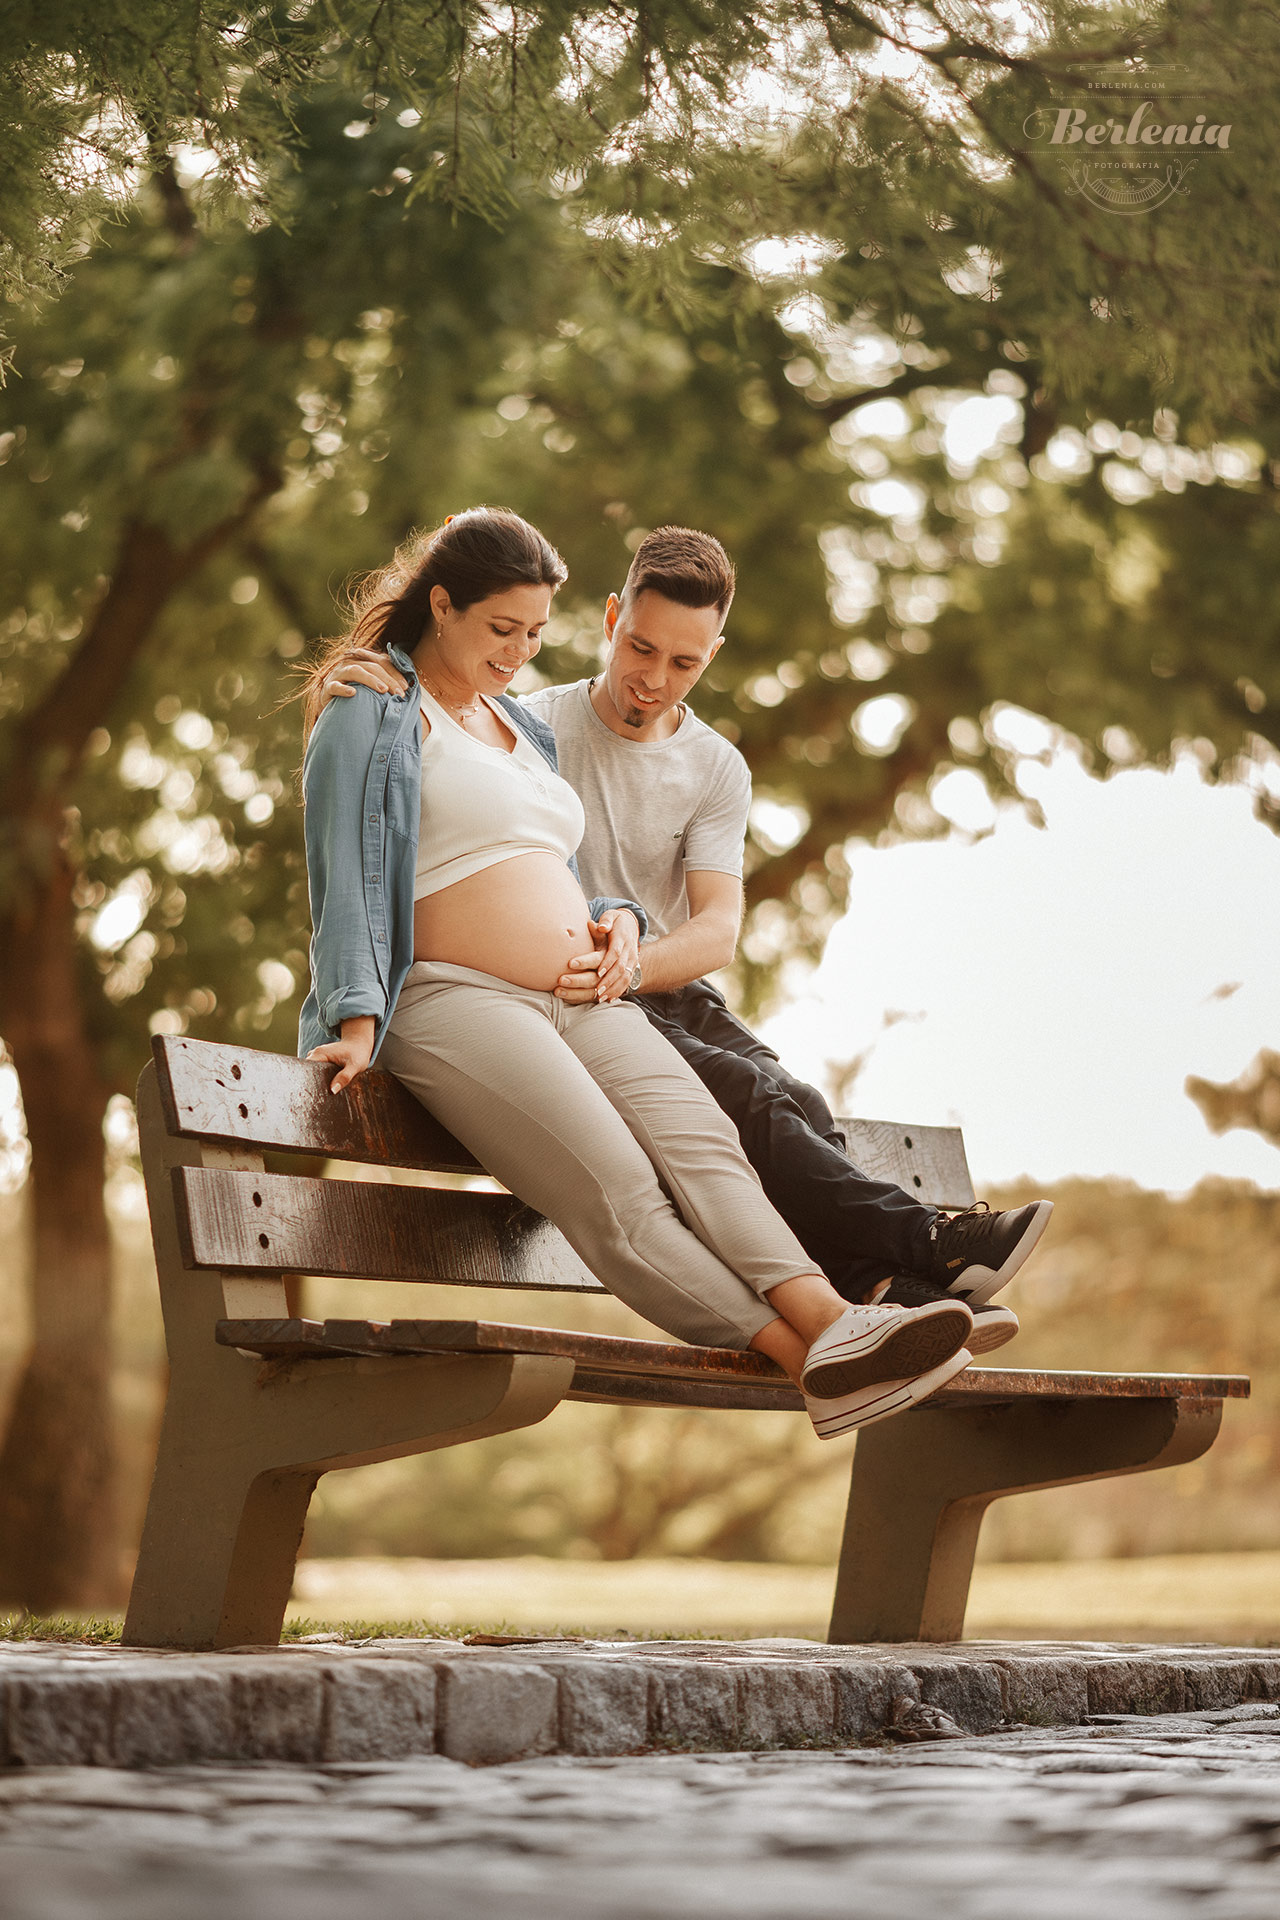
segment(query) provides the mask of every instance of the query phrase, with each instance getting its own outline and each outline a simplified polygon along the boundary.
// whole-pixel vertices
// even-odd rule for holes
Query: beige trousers
[[[552,1220],[595,1275],[631,1307],[681,1342],[742,1348],[777,1316],[762,1296],[780,1282],[817,1269],[767,1199],[739,1144],[735,1128],[683,1060],[633,1003],[574,1006],[464,967],[421,961],[409,971],[378,1058],[512,1193]]]

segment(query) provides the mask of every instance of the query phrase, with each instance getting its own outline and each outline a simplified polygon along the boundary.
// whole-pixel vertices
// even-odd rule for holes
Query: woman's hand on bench
[[[369,1064],[373,1050],[375,1023],[372,1016],[363,1016],[342,1021],[340,1039],[311,1050],[306,1059],[336,1065],[341,1069],[331,1082],[330,1093],[341,1093]]]

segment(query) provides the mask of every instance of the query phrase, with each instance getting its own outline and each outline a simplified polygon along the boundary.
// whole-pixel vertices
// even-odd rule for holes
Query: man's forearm
[[[731,963],[736,947],[737,926],[719,915],[697,915],[668,934],[642,944],[638,953],[642,974],[640,989],[642,993],[672,992]]]

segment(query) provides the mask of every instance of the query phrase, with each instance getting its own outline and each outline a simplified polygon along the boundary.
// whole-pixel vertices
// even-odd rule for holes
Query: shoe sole
[[[924,1405],[968,1368],[973,1358],[971,1349],[965,1348],[940,1367],[934,1370],[934,1374],[911,1382],[913,1404]]]
[[[813,1398],[835,1399],[884,1382],[902,1381],[931,1371],[965,1346],[974,1322],[966,1305],[959,1312],[940,1303],[938,1307],[911,1311],[911,1317],[888,1331],[869,1352],[864,1345],[853,1355],[837,1347],[830,1355],[822,1355],[803,1376],[803,1391]]]
[[[1020,1330],[1020,1323],[1016,1314],[1009,1307],[997,1306],[975,1313],[973,1330],[965,1341],[970,1353],[976,1357],[996,1350],[1011,1341]]]
[[[983,1305],[1017,1273],[1038,1244],[1046,1229],[1053,1210],[1053,1201],[1043,1200],[1035,1204],[1035,1211],[1019,1239],[998,1271],[977,1266],[971,1269],[947,1290],[974,1306]],[[978,1276],[975,1285],[971,1279],[973,1275]]]
[[[822,1440],[830,1440],[884,1420],[925,1402],[948,1385],[969,1366],[972,1356],[971,1350],[964,1348],[919,1378],[886,1383],[883,1401],[874,1401],[867,1408],[822,1416],[811,1411],[810,1415],[817,1437]]]
[[[908,1409],[915,1403],[908,1384],[901,1381],[886,1382],[883,1395],[865,1408],[854,1411],[833,1412],[828,1415],[811,1412],[810,1416],[817,1437],[822,1440],[830,1440]]]

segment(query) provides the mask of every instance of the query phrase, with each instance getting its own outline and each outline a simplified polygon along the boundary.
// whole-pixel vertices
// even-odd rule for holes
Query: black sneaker
[[[1016,1335],[1020,1327],[1018,1315],[1006,1305],[989,1303],[975,1305],[970,1301],[974,1325],[964,1344],[975,1358],[1003,1346]],[[915,1307],[948,1298],[947,1291],[927,1281],[904,1275],[894,1278],[882,1299],[882,1303],[910,1307]]]
[[[934,1284],[965,1299],[972,1309],[984,1303],[1013,1277],[1037,1245],[1048,1224],[1054,1203],[1043,1200],[1009,1211],[992,1211],[984,1201],[956,1215],[939,1214],[931,1229],[932,1257],[925,1275]]]

